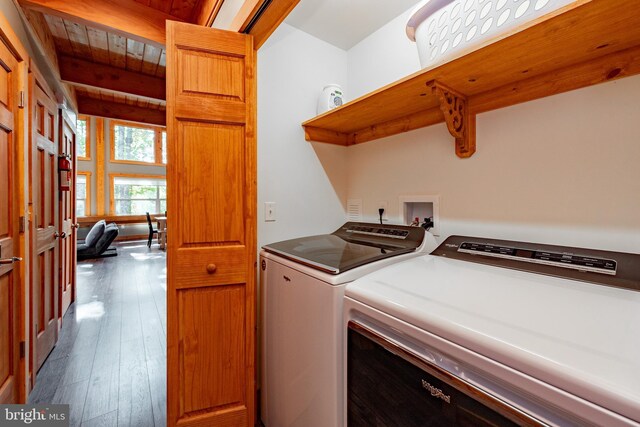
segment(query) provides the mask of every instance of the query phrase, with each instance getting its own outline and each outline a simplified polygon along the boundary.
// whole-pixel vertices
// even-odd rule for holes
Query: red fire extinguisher
[[[70,156],[66,155],[59,155],[58,159],[59,183],[59,191],[70,191],[71,183],[72,166]]]

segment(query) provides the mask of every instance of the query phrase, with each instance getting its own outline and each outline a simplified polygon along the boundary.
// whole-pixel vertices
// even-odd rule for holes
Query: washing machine
[[[343,427],[343,378],[343,297],[346,284],[378,269],[429,252],[437,247],[435,239],[430,233],[419,227],[348,222],[333,233],[300,238],[266,245],[260,255],[261,313],[261,378],[260,385],[261,419],[265,427]]]

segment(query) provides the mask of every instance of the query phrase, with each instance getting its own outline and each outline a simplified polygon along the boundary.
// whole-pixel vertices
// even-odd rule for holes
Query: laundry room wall
[[[407,36],[404,29],[414,7],[393,19],[387,24],[348,50],[348,90],[347,95],[349,101],[410,75],[420,69],[420,62],[415,44]]]
[[[347,55],[345,51],[318,39],[287,24],[283,23],[258,52],[258,242],[260,246],[273,242],[308,235],[329,233],[345,222],[345,206],[347,186],[347,148],[305,141],[302,122],[315,116],[318,96],[325,85],[335,83],[347,88]],[[276,202],[276,221],[265,222],[264,202]]]
[[[640,132],[640,76],[587,88],[479,115],[477,119],[477,153],[469,159],[458,159],[454,152],[453,139],[442,124],[351,147],[348,151],[348,198],[362,199],[365,218],[376,221],[379,201],[387,201],[390,222],[400,222],[399,197],[403,195],[440,195],[440,238],[455,234],[461,234],[591,247],[640,253],[640,166],[640,147],[637,136]],[[348,51],[348,87],[352,98],[419,70],[417,50],[406,38],[404,26],[409,15],[408,11]]]

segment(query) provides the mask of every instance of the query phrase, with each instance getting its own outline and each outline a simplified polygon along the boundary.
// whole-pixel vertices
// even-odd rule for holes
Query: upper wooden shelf
[[[461,157],[470,157],[475,150],[475,115],[480,113],[640,73],[640,5],[638,0],[579,0],[488,43],[451,61],[433,68],[425,69],[303,123],[306,140],[345,145],[357,144],[447,121],[449,130],[456,139],[456,153]]]

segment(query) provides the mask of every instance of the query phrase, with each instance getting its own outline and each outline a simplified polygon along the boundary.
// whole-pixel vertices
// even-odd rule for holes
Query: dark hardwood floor
[[[78,263],[77,299],[65,315],[58,342],[37,375],[36,385],[29,397],[29,403],[70,403],[71,426],[166,426],[166,255],[155,243],[149,250],[144,241],[118,244],[118,257],[82,261]]]

